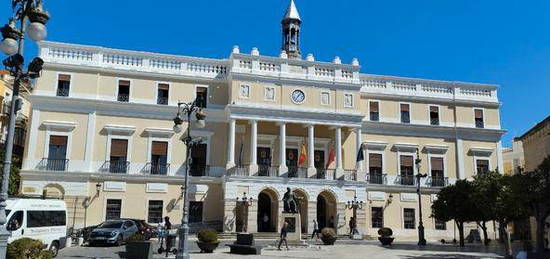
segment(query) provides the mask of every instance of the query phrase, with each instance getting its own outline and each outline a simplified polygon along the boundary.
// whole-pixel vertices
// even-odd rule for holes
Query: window
[[[129,102],[130,90],[130,81],[126,80],[119,80],[118,83],[118,90],[117,101],[122,102]]]
[[[67,148],[67,142],[68,136],[56,136],[52,135],[49,140],[49,144],[47,164],[47,170],[54,171],[65,171],[67,162],[66,158]]]
[[[321,104],[324,105],[329,105],[330,103],[330,93],[328,92],[321,92]]]
[[[432,186],[441,186],[439,187],[445,186],[444,173],[444,159],[441,157],[431,157],[430,159],[431,175],[431,181]]]
[[[370,121],[379,121],[379,102],[377,102],[371,101],[369,104],[369,109]]]
[[[148,222],[151,223],[159,223],[163,221],[162,216],[163,218],[163,201],[161,200],[150,200],[148,204]]]
[[[400,104],[401,122],[404,123],[410,123],[410,105],[408,104]]]
[[[265,99],[265,100],[272,101],[275,99],[275,89],[272,87],[266,87],[265,90],[265,94],[264,92],[265,96],[264,95]]]
[[[489,160],[485,159],[477,159],[476,162],[476,171],[478,175],[480,175],[485,174],[489,172]]]
[[[353,95],[351,93],[348,93],[344,94],[344,107],[352,107],[354,106],[353,99]]]
[[[413,156],[401,155],[400,158],[400,170],[401,184],[404,185],[414,185],[414,158]]]
[[[106,210],[106,220],[109,220],[120,219],[121,215],[121,205],[122,201],[119,199],[107,199]]]
[[[191,157],[190,174],[193,176],[207,176],[208,172],[208,167],[206,163],[207,161],[207,144],[202,143],[194,146],[191,152]]]
[[[57,89],[56,96],[65,97],[69,96],[70,87],[71,77],[70,75],[63,74],[59,74],[58,77]]]
[[[196,90],[196,96],[197,106],[201,108],[205,108],[207,107],[208,95],[208,88],[206,87],[197,87]]]
[[[405,208],[404,211],[403,216],[404,214],[404,228],[407,229],[415,229],[415,209],[407,208]]]
[[[474,109],[475,121],[475,127],[478,128],[484,128],[484,123],[483,110],[481,109]]]
[[[384,224],[383,215],[383,208],[381,207],[372,207],[371,210],[371,216],[372,228],[382,228]]]
[[[369,183],[378,184],[383,184],[382,167],[382,154],[370,153],[368,154],[369,160]]]
[[[7,229],[9,231],[13,231],[17,230],[22,226],[23,220],[23,211],[16,211],[9,220],[8,222]],[[6,211],[6,215],[9,215],[9,211]]]
[[[109,166],[109,172],[114,173],[127,173],[128,163],[127,158],[128,140],[126,139],[111,139],[111,146]]]
[[[189,223],[198,223],[202,222],[203,202],[197,201],[190,201],[189,208]]]
[[[167,157],[168,142],[153,141],[151,147],[151,168],[150,172],[151,174],[162,175],[167,175],[168,170]]]
[[[441,220],[435,219],[435,229],[438,230],[444,230],[448,229],[446,227],[446,222]]]
[[[249,98],[250,96],[250,86],[248,85],[241,85],[240,87],[239,96],[242,98]]]
[[[27,211],[27,227],[31,228],[34,227],[43,227],[62,226],[66,225],[66,211]]]
[[[167,105],[169,100],[169,85],[164,83],[159,83],[157,89],[157,104],[162,105]]]
[[[431,106],[429,107],[430,113],[430,124],[433,125],[438,125],[440,124],[439,119],[439,107],[437,106]]]

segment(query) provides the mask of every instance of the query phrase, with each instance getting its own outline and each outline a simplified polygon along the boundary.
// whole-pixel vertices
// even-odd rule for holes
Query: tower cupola
[[[301,59],[300,44],[300,38],[301,24],[302,22],[297,8],[296,7],[294,0],[291,0],[287,9],[284,17],[281,22],[282,26],[282,50],[286,52],[289,58],[296,59]]]

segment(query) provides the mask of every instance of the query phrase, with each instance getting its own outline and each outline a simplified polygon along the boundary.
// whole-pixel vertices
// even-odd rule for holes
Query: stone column
[[[234,168],[235,164],[235,134],[236,120],[234,119],[230,119],[229,126],[228,138],[229,138],[228,142],[227,159],[226,169]]]
[[[279,124],[280,130],[280,134],[279,139],[280,143],[279,150],[279,175],[281,175],[285,173],[287,173],[286,156],[286,123],[284,122],[280,122]]]
[[[316,171],[314,163],[314,152],[315,148],[314,141],[314,126],[315,125],[312,124],[308,125],[308,164],[307,177],[310,178],[314,177],[316,173]]]
[[[251,127],[251,131],[250,152],[250,162],[249,175],[253,176],[257,174],[258,169],[257,160],[257,122],[256,120],[252,120],[250,121]]]
[[[308,228],[307,227],[308,233],[309,236],[312,233],[313,229],[313,221],[314,219],[317,220],[317,197],[309,197],[311,200],[308,201],[308,222],[304,222],[301,224],[307,224]]]
[[[461,179],[465,179],[464,170],[464,158],[463,147],[463,143],[462,139],[457,138],[456,141],[456,154],[457,160],[456,165],[457,163],[456,173],[456,177],[458,180]]]
[[[342,143],[341,126],[340,128],[339,126],[335,128],[335,138],[336,144],[335,142],[336,156],[336,179],[338,179],[343,175],[343,171],[342,152]]]
[[[363,155],[364,159],[368,159],[367,158],[364,153],[364,151],[362,147],[362,130],[361,128],[357,128],[355,129],[356,139],[356,156],[359,152],[363,152]],[[365,160],[361,161],[357,164],[357,181],[365,181],[366,179],[366,174],[364,168]]]

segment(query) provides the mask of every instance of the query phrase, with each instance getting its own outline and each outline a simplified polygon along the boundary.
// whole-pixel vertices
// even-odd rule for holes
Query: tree
[[[475,207],[476,212],[473,219],[482,230],[485,245],[488,246],[489,242],[487,231],[487,222],[490,221],[495,220],[496,207],[494,205],[497,200],[501,186],[501,180],[502,176],[497,172],[488,172],[488,173],[475,176],[472,183],[474,190],[472,194],[473,204]]]
[[[476,211],[472,195],[474,191],[474,187],[472,183],[466,180],[459,180],[453,185],[444,188],[438,193],[437,200],[432,203],[432,214],[431,216],[439,220],[446,221],[454,220],[459,232],[460,246],[464,247],[464,223],[470,221],[474,218]]]
[[[10,173],[8,191],[8,195],[15,195],[19,194],[20,178],[20,168],[16,165],[20,163],[18,163],[18,159],[14,157],[12,160],[11,172]],[[3,169],[3,165],[4,164],[0,165],[0,181],[1,181],[3,177],[1,173]]]

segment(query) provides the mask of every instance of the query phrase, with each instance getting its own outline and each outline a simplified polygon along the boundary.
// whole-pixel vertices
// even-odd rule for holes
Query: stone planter
[[[322,240],[324,245],[334,245],[334,244],[337,239],[335,236],[321,236],[321,240]]]
[[[126,246],[126,258],[139,259],[151,259],[153,258],[153,254],[152,243],[148,241],[142,241],[140,242],[135,242],[127,243]]]
[[[201,253],[211,253],[218,247],[219,243],[219,241],[211,243],[206,243],[198,241],[196,241],[196,242],[198,246],[201,250]]]
[[[385,246],[391,246],[392,243],[394,239],[393,237],[380,237],[378,238],[382,245]]]

